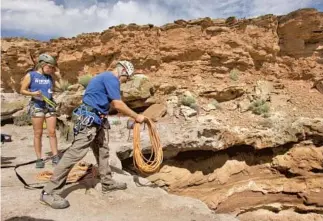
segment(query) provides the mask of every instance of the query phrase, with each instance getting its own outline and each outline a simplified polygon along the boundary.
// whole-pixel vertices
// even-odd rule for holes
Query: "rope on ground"
[[[151,150],[150,157],[147,159],[144,155],[141,148],[140,135],[140,125],[141,124],[137,123],[134,125],[133,134],[133,161],[135,168],[141,172],[142,173],[153,173],[159,170],[163,160],[163,153],[160,140],[159,135],[153,122],[148,118],[147,117],[147,122],[151,145]]]
[[[92,179],[94,179],[97,175],[96,167],[95,169],[93,166],[94,165],[84,162],[79,162],[79,163],[75,165],[69,173],[67,178],[67,182],[70,183],[74,183],[80,180],[87,175],[90,174],[92,175]],[[48,171],[43,171],[39,173],[36,175],[36,179],[42,181],[49,181],[54,172],[46,170]]]

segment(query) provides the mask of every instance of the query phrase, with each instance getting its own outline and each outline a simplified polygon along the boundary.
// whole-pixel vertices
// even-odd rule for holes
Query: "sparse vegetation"
[[[215,98],[210,104],[214,106],[216,109],[220,109],[219,103]]]
[[[251,103],[250,107],[249,105],[249,110],[253,111],[251,112],[257,115],[263,115],[265,117],[269,117],[269,113],[268,113],[270,108],[268,103],[264,100],[263,99],[259,99]]]
[[[78,77],[78,83],[84,86],[85,89],[92,78],[92,75],[88,74],[85,75],[81,75],[83,76]]]
[[[113,120],[111,124],[114,125],[121,125],[121,121],[118,119],[114,120]]]
[[[182,96],[180,104],[186,106],[187,106],[197,111],[199,111],[199,107],[196,101],[196,98],[191,95],[190,93],[187,93]]]
[[[231,16],[227,18],[225,22],[227,24],[231,24],[236,22],[237,20],[235,16]]]
[[[239,78],[239,72],[240,74],[239,70],[235,69],[232,69],[230,72],[230,79],[234,81],[237,81]]]
[[[60,79],[58,83],[58,89],[61,91],[66,91],[71,84],[66,80]]]
[[[196,101],[194,97],[190,96],[183,96],[182,99],[181,103],[185,106],[186,106],[190,107],[191,105],[196,103]]]
[[[199,107],[197,103],[192,103],[189,107],[197,111],[199,110]]]

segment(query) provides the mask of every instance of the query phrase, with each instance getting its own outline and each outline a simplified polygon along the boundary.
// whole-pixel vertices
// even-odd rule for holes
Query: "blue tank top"
[[[40,91],[41,91],[43,95],[52,100],[52,96],[53,80],[51,76],[46,74],[41,74],[35,71],[31,71],[33,72],[29,72],[31,80],[30,82],[29,89],[31,92]],[[32,100],[35,103],[36,107],[40,107],[41,108],[45,107],[46,103],[40,98],[40,99],[33,97]]]

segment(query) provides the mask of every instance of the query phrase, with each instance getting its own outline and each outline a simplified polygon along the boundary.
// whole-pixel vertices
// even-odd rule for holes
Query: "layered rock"
[[[152,25],[140,26],[134,24],[114,26],[101,33],[82,34],[74,38],[60,38],[45,42],[23,39],[2,39],[2,87],[7,91],[18,89],[20,80],[27,68],[33,65],[31,57],[35,57],[45,51],[57,57],[63,78],[74,84],[80,72],[85,72],[93,75],[108,68],[112,68],[116,60],[127,59],[132,60],[137,69],[141,69],[156,81],[165,82],[165,77],[173,78],[171,85],[182,85],[191,86],[197,89],[202,84],[212,85],[228,78],[230,72],[236,69],[241,77],[250,74],[274,75],[281,78],[310,79],[322,75],[322,42],[323,38],[321,33],[323,17],[322,13],[312,9],[302,9],[284,16],[267,15],[252,19],[246,19],[236,20],[232,23],[224,20],[214,20],[207,18],[189,21],[184,20],[158,27]],[[202,77],[193,84],[188,80],[197,76]]]
[[[58,57],[62,77],[71,83],[76,83],[77,76],[86,73],[94,75],[104,70],[112,68],[118,59],[129,59],[135,64],[137,72],[132,81],[121,86],[123,100],[132,108],[140,111],[150,106],[146,113],[156,122],[164,152],[164,161],[160,172],[147,177],[156,184],[176,194],[200,199],[217,212],[234,213],[240,220],[259,220],[259,216],[267,220],[289,219],[298,220],[307,219],[320,220],[322,211],[323,110],[322,81],[323,74],[322,31],[323,14],[313,9],[304,9],[282,16],[267,15],[251,19],[217,19],[205,18],[187,21],[181,20],[159,27],[151,25],[139,26],[134,24],[114,26],[101,33],[83,34],[71,39],[64,38],[54,39],[49,42],[41,42],[24,39],[2,39],[2,87],[4,91],[18,90],[23,71],[32,64],[30,54],[34,57],[42,52],[48,52]],[[119,169],[124,168],[132,169],[132,141],[131,131],[126,131],[126,120],[119,116],[108,116],[112,126],[110,139],[111,157]],[[55,96],[60,114],[58,125],[64,136],[69,139],[71,125],[68,119],[72,110],[81,102],[84,89],[82,85],[76,84]],[[147,129],[143,130],[141,134],[143,151],[148,154],[150,142]]]

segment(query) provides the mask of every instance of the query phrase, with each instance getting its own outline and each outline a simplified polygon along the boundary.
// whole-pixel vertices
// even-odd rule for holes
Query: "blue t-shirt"
[[[87,87],[86,88],[83,98],[83,102],[88,105],[94,108],[103,114],[107,114],[110,106],[110,102],[113,100],[121,100],[120,85],[120,83],[117,77],[111,72],[103,72],[92,78]]]
[[[29,89],[31,92],[40,91],[43,95],[52,100],[52,96],[53,92],[52,93],[53,84],[53,80],[51,76],[46,74],[41,74],[36,71],[31,71],[33,72],[29,72],[30,76],[30,82]],[[33,97],[32,99],[37,107],[43,108],[46,104],[42,99],[43,98]]]

